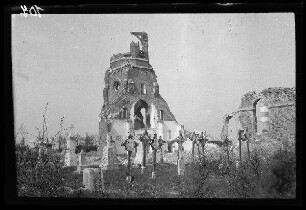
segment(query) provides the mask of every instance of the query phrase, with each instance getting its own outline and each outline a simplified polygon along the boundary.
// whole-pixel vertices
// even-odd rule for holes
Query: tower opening
[[[149,107],[147,103],[143,100],[140,100],[135,104],[134,109],[134,130],[143,129],[147,126],[147,128],[150,128],[150,120]]]

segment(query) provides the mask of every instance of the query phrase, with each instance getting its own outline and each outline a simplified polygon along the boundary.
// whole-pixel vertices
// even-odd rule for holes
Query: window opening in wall
[[[146,93],[146,88],[145,84],[142,83],[141,86],[141,92],[144,96]]]
[[[134,82],[132,80],[128,80],[128,91],[129,93],[133,93],[134,91]]]
[[[123,115],[122,117],[123,113],[121,109],[119,112],[119,119],[123,119]]]
[[[127,119],[128,118],[128,114],[127,113],[128,109],[127,108],[123,108],[123,119]]]
[[[164,111],[162,110],[158,110],[158,119],[160,120],[164,120]]]
[[[171,130],[169,130],[168,133],[168,139],[171,139]]]
[[[119,81],[115,81],[113,85],[113,87],[115,90],[119,90],[120,85]]]

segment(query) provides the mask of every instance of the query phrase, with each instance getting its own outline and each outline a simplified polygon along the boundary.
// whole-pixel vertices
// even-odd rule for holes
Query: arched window
[[[134,80],[129,79],[128,82],[128,92],[133,94],[134,93],[135,85],[133,81]]]
[[[158,120],[164,120],[164,111],[162,110],[158,110],[157,117],[158,115]]]
[[[119,90],[120,84],[120,82],[119,81],[115,81],[113,85],[113,87],[115,90]]]
[[[149,107],[147,103],[143,100],[139,100],[134,106],[134,129],[136,130],[140,129],[145,128],[145,127],[150,128],[150,120]]]

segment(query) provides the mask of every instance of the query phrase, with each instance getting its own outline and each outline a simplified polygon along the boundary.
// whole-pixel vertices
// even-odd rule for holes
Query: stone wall
[[[133,104],[137,102],[139,100],[144,100],[149,106],[152,102],[153,103],[157,110],[164,110],[164,120],[167,121],[175,121],[175,117],[174,116],[171,112],[169,107],[167,103],[161,96],[155,97],[151,97],[148,95],[136,95],[127,93],[123,93],[120,97],[116,98],[118,99],[106,109],[103,110],[107,116],[108,114],[110,118],[111,118],[119,119],[119,114],[121,110],[125,107],[129,110],[131,109]]]
[[[228,129],[228,135],[232,143],[232,148],[235,156],[237,157],[238,153],[238,135],[236,135],[239,129],[247,128],[247,135],[250,140],[250,150],[257,149],[261,150],[263,154],[267,154],[271,155],[281,148],[286,148],[292,151],[295,151],[295,121],[296,117],[295,112],[295,88],[268,88],[258,93],[252,91],[242,96],[240,105],[238,111],[231,113],[232,117],[227,124],[222,127]],[[264,121],[260,121],[262,114],[260,110],[265,110],[267,111]],[[246,148],[246,144],[242,143],[242,147],[243,157],[245,154]],[[264,107],[265,105],[265,109],[259,109]],[[267,132],[263,132],[264,128]],[[222,133],[226,133],[224,130]]]
[[[291,150],[295,150],[295,146],[296,134],[295,129],[296,131],[296,110],[295,106],[285,106],[283,107],[273,107],[269,109],[270,128],[269,137],[273,139],[276,139],[282,143],[282,146]]]
[[[163,134],[164,132],[164,136],[163,140],[166,141],[171,141],[178,137],[179,136],[179,132],[181,128],[180,124],[175,121],[164,121],[164,125],[163,130],[164,128]],[[170,132],[170,139],[169,136],[169,130]]]
[[[125,154],[125,147],[120,145],[127,139],[127,138],[129,134],[128,123],[126,120],[112,120],[112,123],[110,135],[111,135],[112,139],[115,143],[115,149],[116,154]]]
[[[267,116],[269,120],[270,129],[278,130],[283,128],[295,126],[295,88],[268,88],[258,93],[254,91],[250,92],[246,94],[242,97],[240,106],[238,110],[235,114],[239,116],[239,119],[243,128],[247,128],[251,135],[257,135],[257,130],[258,124],[261,123],[259,118],[257,120],[259,113],[259,104],[266,106],[268,110],[268,114]],[[276,125],[276,121],[282,121]]]
[[[252,136],[254,134],[253,125],[254,118],[253,113],[252,111],[242,111],[236,114],[238,114],[239,121],[242,127],[242,128],[246,128],[247,130],[247,134],[248,136]]]
[[[126,53],[119,53],[112,56],[110,60],[110,67],[105,74],[105,86],[103,92],[104,103],[101,110],[99,127],[100,139],[105,145],[106,137],[106,133],[110,132],[116,144],[116,148],[120,148],[120,147],[121,141],[126,139],[128,135],[128,130],[133,129],[134,111],[134,106],[139,100],[143,100],[141,106],[147,108],[144,102],[146,102],[148,106],[146,116],[150,115],[150,123],[155,125],[154,129],[158,131],[158,135],[161,135],[163,138],[168,137],[168,131],[171,130],[171,140],[178,136],[178,124],[174,116],[171,112],[167,103],[159,93],[159,87],[156,74],[149,62],[148,51],[148,35],[144,32],[131,32],[141,41],[141,51],[138,43],[132,42],[130,45],[130,52]],[[160,123],[157,123],[157,113],[159,110],[163,110],[163,118]],[[112,121],[111,131],[107,129],[107,121]],[[146,88],[146,94],[142,94],[141,87],[143,83]],[[138,128],[144,128],[143,124],[138,122]],[[120,154],[125,152],[119,149],[116,154]],[[125,113],[127,117],[123,117],[122,113]],[[139,110],[135,113],[139,116]]]
[[[99,146],[98,150],[101,151],[103,151],[103,147],[106,146],[106,135],[108,132],[107,124],[107,120],[104,118],[100,117],[99,128]]]
[[[136,95],[141,94],[141,84],[145,84],[146,88],[147,94],[149,97],[154,97],[153,89],[154,87],[154,83],[157,83],[156,76],[152,71],[149,71],[145,69],[136,68],[132,68],[128,73],[128,78],[132,80],[134,82],[135,86],[135,93]]]

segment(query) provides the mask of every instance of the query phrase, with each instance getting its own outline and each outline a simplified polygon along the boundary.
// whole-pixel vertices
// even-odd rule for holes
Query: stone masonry
[[[116,154],[124,154],[124,149],[121,145],[124,140],[132,133],[136,135],[141,135],[147,127],[150,136],[155,133],[166,141],[170,141],[178,136],[179,124],[170,110],[166,101],[159,93],[159,85],[157,81],[157,77],[153,68],[149,63],[148,40],[148,36],[146,32],[132,32],[130,33],[139,39],[138,44],[132,41],[130,45],[130,52],[115,54],[110,59],[110,67],[106,70],[104,79],[105,85],[103,92],[103,98],[104,100],[99,119],[99,131],[101,147],[106,146],[106,136],[109,132],[115,144],[115,148]]]

